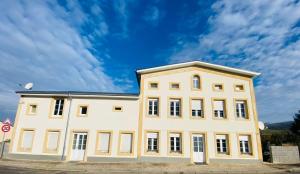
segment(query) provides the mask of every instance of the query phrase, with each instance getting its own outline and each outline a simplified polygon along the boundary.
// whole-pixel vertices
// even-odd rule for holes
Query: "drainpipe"
[[[70,94],[70,92],[68,92],[68,98],[70,102],[68,113],[66,125],[65,130],[64,141],[63,145],[63,149],[61,159],[61,161],[64,161],[64,159],[66,148],[66,142],[68,131],[69,123],[70,119],[70,115],[72,103],[72,98]]]

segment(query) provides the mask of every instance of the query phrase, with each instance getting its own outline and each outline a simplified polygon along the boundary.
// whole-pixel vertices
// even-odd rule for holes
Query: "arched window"
[[[200,77],[198,75],[194,75],[193,78],[193,88],[196,89],[200,89]]]

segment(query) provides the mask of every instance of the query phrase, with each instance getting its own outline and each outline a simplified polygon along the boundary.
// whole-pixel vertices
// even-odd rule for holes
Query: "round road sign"
[[[3,132],[9,132],[10,130],[10,125],[8,124],[3,124],[1,129],[2,129]]]

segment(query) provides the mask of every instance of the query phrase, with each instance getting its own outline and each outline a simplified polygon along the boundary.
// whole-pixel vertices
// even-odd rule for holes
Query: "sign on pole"
[[[3,124],[1,128],[1,129],[3,133],[2,143],[0,144],[2,144],[0,158],[4,157],[3,156],[4,149],[5,145],[5,133],[10,131],[11,127],[11,123],[9,119],[7,119],[3,122],[2,122]]]

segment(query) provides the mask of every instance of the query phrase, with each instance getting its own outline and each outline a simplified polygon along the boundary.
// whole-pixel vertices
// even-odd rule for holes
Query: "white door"
[[[85,152],[87,139],[87,133],[74,133],[73,136],[72,151],[70,160],[73,161],[83,161],[84,159]]]
[[[204,146],[204,136],[200,134],[194,134],[192,135],[193,151],[193,161],[196,163],[204,163],[205,159]]]

